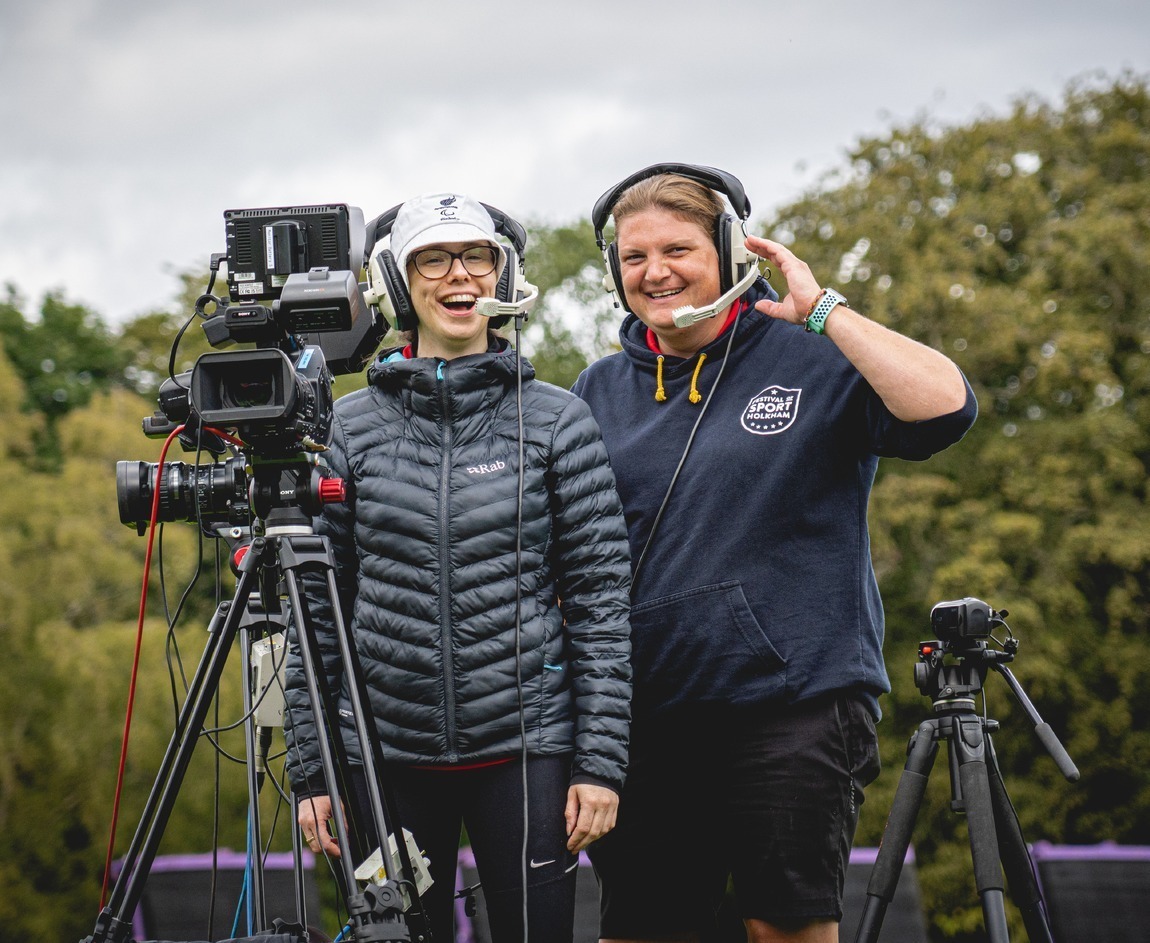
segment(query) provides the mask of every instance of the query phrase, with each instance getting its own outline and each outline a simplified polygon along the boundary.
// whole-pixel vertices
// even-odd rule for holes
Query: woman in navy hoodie
[[[890,689],[882,657],[883,613],[870,556],[866,509],[879,456],[921,460],[959,440],[975,420],[976,402],[963,374],[946,356],[865,318],[783,245],[744,233],[750,205],[737,178],[714,168],[662,163],[638,172],[602,195],[592,218],[608,267],[608,286],[628,313],[620,330],[621,351],[590,366],[575,383],[602,428],[624,507],[632,550],[633,720],[629,774],[615,831],[589,850],[602,883],[603,939],[703,939],[731,876],[750,940],[836,941],[846,866],[864,788],[879,772],[875,734],[879,695]],[[782,302],[754,269],[756,255],[774,264],[789,290]],[[612,216],[616,240],[608,246],[602,234]]]

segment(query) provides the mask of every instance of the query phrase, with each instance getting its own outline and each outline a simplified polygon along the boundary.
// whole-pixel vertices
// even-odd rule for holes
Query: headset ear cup
[[[504,244],[503,249],[506,255],[505,265],[496,285],[495,296],[499,302],[513,302],[518,300],[519,291],[517,287],[522,278],[521,259],[514,246]],[[495,329],[503,327],[510,319],[506,316],[490,318],[490,326]]]
[[[720,276],[720,292],[725,293],[740,279],[741,273],[737,270],[743,267],[736,264],[733,257],[734,240],[740,230],[737,220],[730,214],[724,213],[719,216],[717,222],[715,239],[719,262]]]
[[[416,329],[418,323],[406,285],[400,276],[394,256],[390,250],[384,250],[376,256],[382,276],[386,295],[390,302],[396,328],[400,331],[408,331]]]
[[[503,246],[506,257],[506,261],[497,283],[495,297],[501,302],[512,302],[516,300],[515,295],[516,282],[520,273],[518,255],[512,246]]]
[[[606,264],[607,273],[604,280],[604,287],[614,295],[616,304],[625,311],[630,312],[622,286],[623,282],[618,252],[617,243],[611,242],[603,254]]]

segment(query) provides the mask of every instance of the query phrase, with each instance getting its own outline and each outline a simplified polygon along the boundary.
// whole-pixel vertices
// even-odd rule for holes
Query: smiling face
[[[486,351],[489,320],[476,312],[476,300],[481,297],[494,297],[497,283],[497,269],[486,275],[477,277],[468,273],[461,259],[453,258],[446,276],[436,279],[425,278],[415,267],[414,258],[409,258],[406,266],[412,303],[419,322],[418,335],[418,356],[423,357],[437,357],[447,359]],[[425,248],[443,249],[452,253],[464,253],[468,248],[489,245],[477,242],[438,243]]]
[[[664,208],[655,206],[627,215],[617,223],[616,240],[624,292],[628,306],[656,335],[664,352],[687,357],[716,337],[724,321],[721,315],[684,328],[674,327],[672,310],[688,305],[700,308],[713,302],[721,295],[718,254],[710,234],[700,225]]]

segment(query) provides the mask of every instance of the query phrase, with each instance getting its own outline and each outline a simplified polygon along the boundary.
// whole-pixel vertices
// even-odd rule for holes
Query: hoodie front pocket
[[[665,597],[634,607],[631,617],[636,709],[656,710],[684,702],[738,703],[763,701],[784,691],[786,664],[751,611],[739,581],[728,581]]]

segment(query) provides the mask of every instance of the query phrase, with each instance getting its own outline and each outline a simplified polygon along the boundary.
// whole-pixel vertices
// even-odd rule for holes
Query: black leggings
[[[534,943],[565,943],[572,940],[578,857],[567,852],[564,813],[570,774],[570,757],[530,757],[527,762],[528,846],[523,849],[523,767],[520,759],[468,770],[444,770],[385,765],[383,782],[394,798],[398,822],[390,823],[394,831],[400,826],[411,832],[418,848],[428,859],[433,884],[420,900],[430,922],[433,943],[450,943],[455,939],[453,913],[461,825],[465,829],[475,857],[493,942],[510,943],[523,939],[523,888],[526,883],[529,938]],[[365,809],[366,779],[359,773],[355,782],[359,808]],[[363,813],[362,820],[370,823],[370,814]]]

